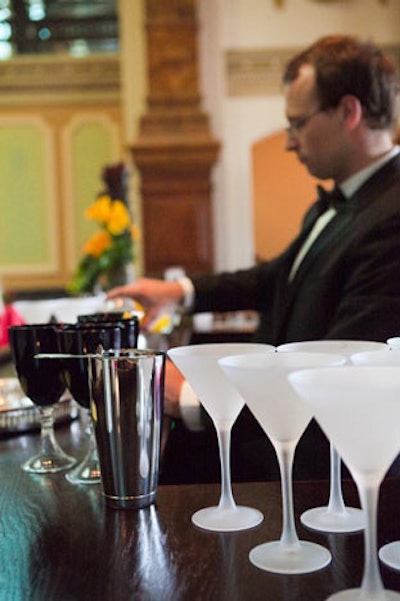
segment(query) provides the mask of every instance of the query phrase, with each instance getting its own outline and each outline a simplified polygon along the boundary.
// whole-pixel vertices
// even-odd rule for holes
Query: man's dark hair
[[[394,127],[396,121],[397,101],[399,87],[394,66],[390,60],[373,43],[363,42],[352,36],[332,35],[321,38],[305,50],[296,56],[287,64],[283,77],[283,84],[292,83],[298,77],[301,66],[308,64],[314,67],[316,75],[316,86],[321,109],[335,108],[343,96],[348,94],[357,97],[362,106],[364,117],[371,129],[382,129]]]

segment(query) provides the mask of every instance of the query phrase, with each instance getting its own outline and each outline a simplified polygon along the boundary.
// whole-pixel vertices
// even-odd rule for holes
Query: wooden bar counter
[[[254,529],[237,533],[221,534],[198,530],[191,522],[191,515],[197,509],[218,502],[219,484],[159,486],[156,505],[140,511],[118,511],[106,508],[102,499],[100,485],[72,485],[60,474],[45,476],[30,475],[21,470],[20,464],[37,450],[39,440],[37,432],[1,438],[0,446],[0,601],[126,601],[323,601],[332,592],[360,585],[363,568],[363,534],[343,535],[324,535],[305,530],[298,521],[300,513],[310,507],[326,503],[328,496],[328,482],[296,482],[294,490],[297,529],[300,537],[328,546],[333,556],[333,562],[325,569],[308,575],[284,576],[264,572],[249,564],[248,553],[254,545],[279,538],[281,527],[280,482],[235,484],[234,491],[237,503],[258,507],[265,515],[263,523]],[[400,481],[387,479],[380,490],[379,544],[400,538],[399,502],[400,498]],[[87,441],[80,421],[57,427],[57,438],[65,450],[79,458],[84,456]],[[381,566],[385,587],[400,591],[400,573]],[[352,482],[345,482],[345,496],[348,501],[357,504],[358,497]]]

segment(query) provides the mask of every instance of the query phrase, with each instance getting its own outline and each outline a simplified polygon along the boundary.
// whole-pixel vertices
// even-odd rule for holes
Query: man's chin
[[[297,157],[300,163],[306,167],[309,171],[310,168],[307,161],[306,157],[299,155],[297,155]]]
[[[329,179],[329,178],[330,177],[325,174],[321,173],[321,171],[317,168],[316,168],[311,165],[305,160],[301,161],[304,167],[305,167],[309,174],[318,179],[322,180]]]
[[[315,175],[313,171],[313,170],[312,166],[310,166],[306,159],[307,158],[302,157],[298,157],[299,161],[307,170],[310,174]]]

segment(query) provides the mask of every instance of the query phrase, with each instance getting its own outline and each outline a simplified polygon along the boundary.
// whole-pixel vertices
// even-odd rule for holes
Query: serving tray
[[[0,436],[35,430],[40,430],[40,411],[24,393],[17,378],[0,378]],[[54,415],[56,424],[67,422],[77,418],[79,414],[79,410],[78,406],[67,390],[59,402],[54,405]]]

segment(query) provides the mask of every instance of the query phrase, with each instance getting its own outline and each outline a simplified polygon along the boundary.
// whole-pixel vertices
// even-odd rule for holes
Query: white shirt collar
[[[391,160],[395,156],[400,153],[400,146],[396,145],[387,153],[381,158],[364,168],[341,183],[339,187],[346,198],[350,198],[361,186],[362,184],[385,164]]]

